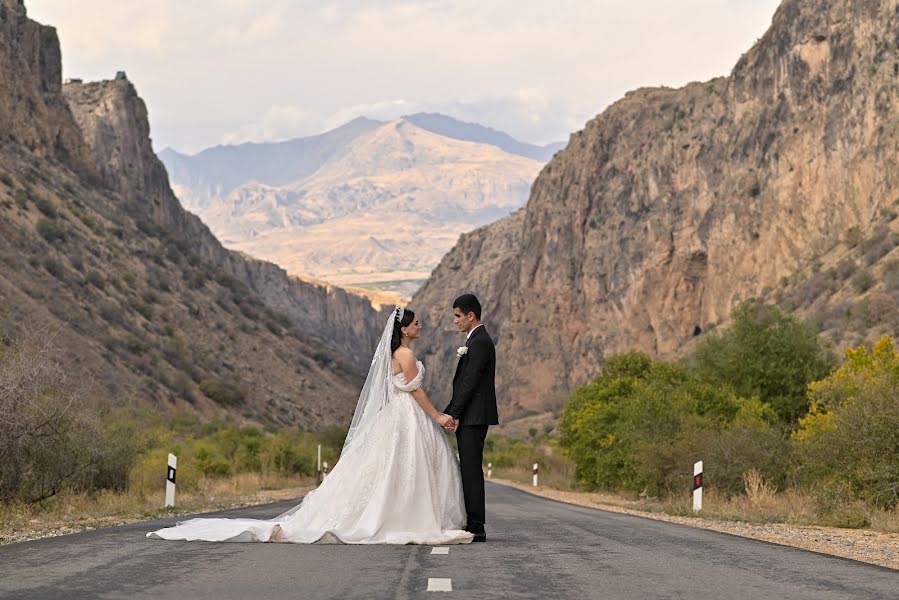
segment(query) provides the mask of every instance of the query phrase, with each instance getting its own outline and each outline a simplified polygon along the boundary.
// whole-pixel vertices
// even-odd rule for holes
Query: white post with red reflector
[[[488,463],[487,476],[488,478],[492,478],[492,463]]]
[[[538,486],[538,463],[534,463],[533,466],[533,486],[536,487]]]
[[[693,512],[699,512],[702,507],[703,461],[699,461],[694,464],[693,487]]]

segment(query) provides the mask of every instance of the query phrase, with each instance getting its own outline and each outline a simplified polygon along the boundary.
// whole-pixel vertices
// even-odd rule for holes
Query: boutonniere
[[[458,357],[460,358],[464,356],[468,351],[468,347],[466,346],[462,346],[458,348],[456,352]]]

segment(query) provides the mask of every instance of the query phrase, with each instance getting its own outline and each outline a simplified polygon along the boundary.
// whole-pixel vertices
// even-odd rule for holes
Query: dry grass
[[[537,482],[542,486],[562,490],[573,490],[578,489],[574,476],[574,465],[572,464],[569,471],[568,465],[552,465],[557,468],[548,468],[546,464],[540,464],[540,470]],[[493,468],[493,477],[522,484],[532,484],[533,470],[517,466],[506,468]]]
[[[706,519],[757,524],[781,523],[790,525],[832,527],[848,529],[867,529],[888,533],[899,533],[899,507],[892,510],[882,510],[859,501],[846,500],[827,512],[822,512],[814,496],[807,492],[792,488],[781,491],[762,478],[758,471],[750,470],[744,476],[745,493],[728,497],[711,487],[704,488],[702,517]],[[587,492],[575,483],[573,465],[570,470],[561,462],[553,465],[555,469],[540,472],[538,489],[571,492],[589,496],[592,502],[623,509],[682,517],[694,517],[691,494],[678,495],[663,499],[611,492]],[[532,482],[532,472],[519,468],[494,469],[494,478],[530,487]]]
[[[135,492],[117,492],[105,491],[93,494],[64,492],[44,503],[34,505],[20,504],[0,505],[0,544],[9,543],[170,516],[259,504],[300,497],[316,485],[314,479],[307,477],[284,477],[246,473],[224,478],[202,479],[195,491],[179,492],[176,497],[176,509],[163,509],[164,489],[161,485],[158,494],[146,495]]]

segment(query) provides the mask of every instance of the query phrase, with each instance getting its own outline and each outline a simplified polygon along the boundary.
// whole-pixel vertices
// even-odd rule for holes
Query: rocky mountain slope
[[[474,136],[498,143],[515,141],[492,130],[432,116],[422,115],[424,126],[450,128],[455,138],[436,134],[412,123],[414,116],[383,124],[350,138],[311,173],[287,184],[266,176],[243,183],[213,199],[209,187],[177,184],[176,189],[185,205],[201,217],[228,247],[277,263],[289,271],[344,285],[366,285],[411,295],[462,233],[505,216],[523,204],[542,162],[506,152],[493,143],[470,142],[457,137]],[[282,163],[289,152],[300,152],[300,140],[280,148]],[[172,165],[176,178],[187,158]],[[324,136],[333,140],[341,129]],[[222,184],[215,187],[223,192],[229,187]],[[536,148],[517,143],[526,150]]]
[[[895,317],[896,289],[886,282],[894,256],[894,204],[899,196],[899,6],[896,0],[783,0],[767,33],[741,58],[729,76],[676,89],[643,89],[630,93],[587,124],[541,172],[522,213],[462,237],[414,299],[435,331],[421,349],[430,366],[428,385],[434,395],[450,388],[455,338],[446,310],[432,307],[466,289],[483,296],[487,322],[498,339],[500,392],[506,416],[558,408],[572,388],[595,377],[606,355],[637,348],[660,356],[677,355],[692,338],[725,319],[740,301],[753,297],[784,299],[819,269],[845,249],[847,236],[874,243],[880,255],[869,269],[875,285],[854,287],[867,303],[864,338]],[[863,264],[853,257],[838,274],[834,290],[853,280]],[[823,328],[838,334],[849,326],[845,309]],[[812,309],[807,300],[792,301],[792,308]],[[893,307],[875,313],[872,305]]]
[[[183,210],[169,188],[164,168],[152,152],[146,109],[130,82],[124,77],[100,83],[62,85],[59,47],[55,29],[30,21],[20,0],[0,0],[0,256],[0,328],[5,336],[17,336],[27,329],[53,336],[69,367],[92,383],[92,396],[99,402],[134,402],[165,410],[179,407],[207,415],[241,414],[252,420],[316,429],[345,423],[351,414],[368,356],[383,320],[366,298],[288,277],[280,268],[225,250],[199,219]]]

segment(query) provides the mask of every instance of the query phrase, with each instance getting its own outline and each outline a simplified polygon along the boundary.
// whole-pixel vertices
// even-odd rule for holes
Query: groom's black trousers
[[[459,426],[456,432],[457,444],[459,453],[463,491],[467,516],[467,530],[474,533],[480,533],[484,531],[485,517],[485,499],[483,469],[483,456],[484,444],[488,429],[488,425]]]

